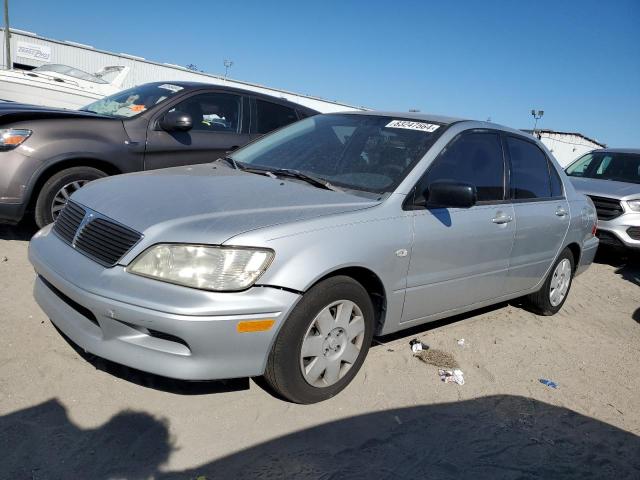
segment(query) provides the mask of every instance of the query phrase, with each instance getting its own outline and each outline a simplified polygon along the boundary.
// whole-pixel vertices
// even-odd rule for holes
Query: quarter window
[[[256,106],[257,120],[256,133],[261,134],[268,133],[276,129],[294,122],[298,119],[296,112],[294,109],[270,102],[256,99]]]
[[[552,196],[548,160],[542,151],[533,143],[513,137],[507,137],[507,144],[509,149],[511,161],[511,196],[515,199],[527,199],[548,198]]]
[[[470,184],[476,186],[478,200],[483,202],[500,201],[504,199],[504,159],[499,135],[495,133],[478,132],[465,134],[455,140],[446,147],[435,160],[417,187],[416,198],[418,204],[425,200],[423,193],[433,182],[454,182]]]
[[[190,114],[192,118],[193,126],[192,131],[220,132],[235,133],[239,132],[240,106],[241,96],[224,93],[208,93],[193,96],[185,100],[174,107],[170,111],[178,111]]]

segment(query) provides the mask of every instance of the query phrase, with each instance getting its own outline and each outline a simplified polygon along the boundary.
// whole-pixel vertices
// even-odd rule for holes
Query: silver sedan
[[[314,116],[288,126],[212,163],[126,175],[95,181],[75,193],[54,225],[43,228],[30,243],[30,259],[36,269],[35,298],[57,327],[76,344],[99,356],[148,372],[181,379],[216,379],[262,375],[277,393],[294,402],[311,403],[332,397],[348,385],[363,363],[374,335],[382,335],[517,297],[525,297],[532,310],[544,315],[556,314],[566,300],[573,277],[588,268],[597,248],[595,208],[590,200],[577,192],[542,143],[519,131],[489,123],[415,114],[366,112]]]

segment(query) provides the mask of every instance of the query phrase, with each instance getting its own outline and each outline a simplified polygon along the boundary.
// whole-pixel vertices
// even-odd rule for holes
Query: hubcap
[[[65,185],[58,191],[53,200],[51,208],[51,213],[54,221],[56,219],[62,209],[63,209],[71,195],[82,187],[90,181],[88,180],[78,180]]]
[[[364,319],[361,309],[353,302],[346,300],[339,300],[323,308],[312,321],[304,337],[300,355],[300,364],[303,376],[310,385],[321,388],[335,384],[346,374],[359,357],[365,334],[365,326]]]
[[[568,259],[564,259],[556,266],[551,279],[549,297],[552,306],[556,307],[564,300],[569,288],[571,280],[571,264]]]

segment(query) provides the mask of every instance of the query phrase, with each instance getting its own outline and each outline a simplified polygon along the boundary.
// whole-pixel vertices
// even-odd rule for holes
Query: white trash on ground
[[[450,370],[439,369],[438,372],[441,380],[446,383],[455,383],[459,385],[464,385],[465,381],[463,375],[464,375],[462,371],[458,369]]]

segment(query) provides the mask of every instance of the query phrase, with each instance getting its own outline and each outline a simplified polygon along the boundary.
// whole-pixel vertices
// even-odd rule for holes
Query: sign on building
[[[17,47],[16,56],[19,57],[45,62],[51,62],[51,47],[29,43],[21,41],[17,41]]]

